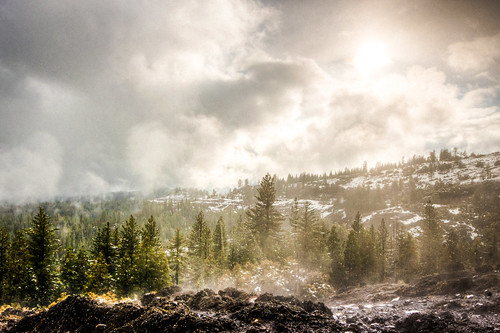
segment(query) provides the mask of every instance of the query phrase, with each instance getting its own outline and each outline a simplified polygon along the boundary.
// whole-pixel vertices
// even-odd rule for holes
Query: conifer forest
[[[0,332],[385,332],[500,332],[500,0],[380,0],[232,0],[62,1],[0,0]]]

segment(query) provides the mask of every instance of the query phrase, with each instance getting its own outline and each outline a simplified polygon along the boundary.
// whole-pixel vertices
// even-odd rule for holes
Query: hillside
[[[321,218],[331,223],[350,225],[356,212],[360,211],[362,215],[362,222],[365,226],[378,225],[382,219],[392,227],[395,222],[399,222],[405,230],[409,230],[415,237],[421,234],[419,223],[423,218],[422,213],[423,205],[427,200],[431,200],[446,228],[456,228],[464,225],[473,240],[477,235],[473,221],[476,217],[471,212],[474,193],[485,186],[498,192],[500,184],[500,151],[490,154],[451,158],[431,163],[428,158],[416,157],[406,163],[401,163],[377,167],[365,172],[361,169],[350,170],[328,175],[301,175],[291,180],[277,180],[278,197],[275,204],[286,217],[296,196],[300,205],[308,201]],[[233,190],[226,195],[206,195],[192,196],[188,192],[178,191],[174,194],[152,199],[149,202],[161,204],[169,203],[189,202],[215,214],[229,211],[235,214],[241,213],[253,204],[256,186],[243,186]],[[365,199],[365,203],[350,203]],[[359,195],[365,198],[353,198]]]

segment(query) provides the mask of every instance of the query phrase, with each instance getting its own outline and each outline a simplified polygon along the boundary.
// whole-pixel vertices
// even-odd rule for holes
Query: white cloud
[[[7,149],[0,148],[0,164],[2,167],[2,172],[0,172],[0,201],[25,201],[52,198],[58,194],[58,184],[61,174],[61,152],[60,145],[54,137],[47,133],[38,133],[33,135],[23,144]]]
[[[471,41],[454,43],[448,47],[448,57],[447,59],[448,65],[457,70],[462,71],[480,72],[493,69],[491,68],[493,67],[497,75],[500,74],[499,70],[500,54],[500,33],[492,36],[477,38]]]
[[[276,173],[322,172],[384,159],[399,160],[401,155],[425,153],[428,149],[455,146],[468,149],[499,150],[498,85],[492,79],[498,71],[498,28],[491,19],[487,30],[490,37],[482,37],[454,19],[431,13],[422,4],[402,5],[391,0],[382,4],[371,2],[267,2],[246,0],[118,2],[68,1],[63,5],[54,0],[35,3],[20,0],[4,3],[0,12],[0,130],[1,162],[10,167],[0,170],[1,199],[26,197],[32,191],[34,198],[59,194],[80,194],[125,189],[152,189],[165,186],[225,187],[235,185],[238,178],[256,180],[267,172]],[[375,40],[386,43],[390,65],[361,76],[349,62],[362,44]],[[38,145],[23,143],[25,134],[39,131],[47,133]],[[28,163],[31,158],[48,167],[39,172]],[[450,73],[441,61],[448,45],[448,66],[458,71]],[[359,16],[372,19],[370,35]],[[471,72],[475,82],[463,84]],[[470,36],[470,42],[458,41],[459,36]],[[25,174],[42,175],[42,182]],[[420,31],[422,17],[429,21]]]

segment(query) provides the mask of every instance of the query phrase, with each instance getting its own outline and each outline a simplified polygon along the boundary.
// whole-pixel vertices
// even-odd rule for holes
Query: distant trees
[[[409,160],[399,171],[403,176],[382,187],[375,184],[344,188],[330,182],[327,175],[304,174],[281,181],[267,173],[256,187],[241,183],[237,193],[227,199],[248,197],[249,208],[245,211],[240,207],[219,212],[203,211],[198,204],[188,201],[158,203],[144,202],[140,208],[124,201],[101,204],[85,203],[78,210],[67,203],[56,203],[18,217],[13,228],[1,214],[0,243],[0,302],[20,302],[24,305],[45,305],[62,292],[77,294],[113,292],[120,296],[127,296],[137,292],[158,290],[171,284],[191,283],[196,286],[211,286],[221,280],[233,279],[232,274],[254,270],[266,265],[282,269],[299,281],[291,289],[299,288],[304,275],[314,276],[316,280],[326,279],[338,289],[367,282],[410,280],[419,275],[459,269],[494,269],[500,262],[499,243],[500,185],[490,182],[460,190],[460,198],[471,198],[470,205],[462,209],[459,217],[473,221],[474,231],[466,224],[452,228],[442,223],[435,207],[430,201],[423,206],[420,236],[390,216],[366,225],[361,215],[397,202],[411,211],[421,199],[431,197],[435,200],[455,200],[458,196],[444,196],[451,189],[439,183],[433,188],[423,188],[421,179],[412,172],[425,169],[416,163],[435,163],[438,172],[450,158],[456,159],[457,153],[441,152],[438,160],[436,154]],[[373,169],[348,170],[338,174],[340,184],[346,184],[353,176],[386,175],[394,172],[386,164]],[[325,219],[315,210],[316,202],[302,199],[312,194],[334,205],[336,212]],[[278,195],[298,194],[294,201],[277,200]],[[444,219],[453,218],[442,208],[438,208]],[[57,212],[51,219],[46,212]]]

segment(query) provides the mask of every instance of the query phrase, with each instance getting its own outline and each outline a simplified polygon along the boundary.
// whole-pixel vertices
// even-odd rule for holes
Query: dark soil
[[[216,293],[207,289],[194,294],[179,294],[175,292],[166,297],[164,292],[143,295],[142,304],[120,303],[113,305],[103,304],[84,296],[71,296],[46,310],[26,315],[22,318],[3,327],[2,332],[341,332],[343,327],[332,317],[332,311],[323,304],[297,300],[292,297],[276,297],[267,293],[258,297],[238,290],[229,288]]]
[[[82,296],[71,296],[47,309],[36,311],[7,308],[0,315],[0,332],[349,332],[500,332],[500,273],[477,275],[462,273],[435,275],[421,278],[409,285],[387,284],[371,285],[349,290],[334,296],[322,303],[302,300],[289,296],[275,296],[271,294],[254,295],[232,288],[217,292],[207,289],[196,292],[182,292],[179,288],[171,287],[154,294],[144,294],[140,302],[108,304]]]
[[[328,302],[336,319],[353,331],[358,332],[500,332],[500,292],[499,273],[491,273],[483,275],[474,275],[464,272],[449,274],[434,275],[420,278],[410,285],[385,284],[373,285],[350,290],[335,296]]]

